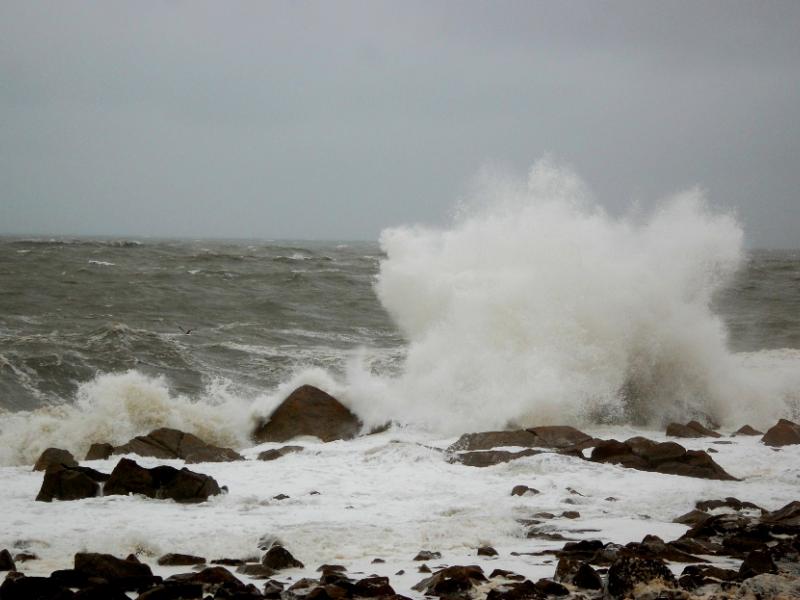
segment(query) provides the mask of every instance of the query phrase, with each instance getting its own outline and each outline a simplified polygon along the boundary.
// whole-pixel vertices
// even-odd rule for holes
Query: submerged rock
[[[239,460],[243,460],[243,457],[233,450],[212,445],[205,442],[193,434],[170,428],[159,428],[144,436],[138,436],[123,445],[114,448],[113,454],[137,454],[141,456],[165,459],[184,459],[187,463],[210,462],[227,462]]]
[[[362,424],[358,417],[333,397],[318,388],[305,384],[291,393],[273,412],[268,419],[258,425],[253,433],[253,439],[258,442],[283,442],[298,436],[314,436],[325,442],[342,439],[351,439],[361,431]]]
[[[268,461],[275,460],[291,453],[301,452],[305,449],[301,446],[296,446],[288,445],[280,448],[267,450],[258,454],[257,459],[263,461]]]
[[[515,447],[561,449],[570,448],[593,442],[592,437],[570,426],[542,426],[521,430],[481,432],[464,434],[446,450],[450,452],[456,452],[482,450],[503,447]]]
[[[541,451],[532,449],[527,449],[515,452],[500,450],[494,450],[467,452],[463,452],[455,454],[449,457],[449,462],[454,463],[459,463],[467,466],[476,467],[487,467],[511,461],[520,458],[537,455],[542,453]]]

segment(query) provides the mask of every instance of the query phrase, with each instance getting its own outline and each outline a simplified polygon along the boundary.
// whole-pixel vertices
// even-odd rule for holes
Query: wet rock
[[[535,588],[541,592],[545,597],[554,596],[565,596],[570,594],[568,588],[550,579],[544,578],[539,580],[534,584]]]
[[[639,470],[701,478],[723,480],[736,480],[722,468],[704,451],[687,450],[675,442],[658,443],[642,437],[635,437],[623,442],[615,440],[602,441],[592,450],[590,461],[614,464]]]
[[[117,495],[140,494],[151,498],[170,499],[183,503],[201,502],[207,500],[209,496],[220,494],[221,490],[217,482],[210,476],[194,472],[184,468],[179,470],[170,466],[160,466],[150,469],[142,467],[131,459],[123,458],[118,463],[104,487],[104,495]]]
[[[206,563],[206,559],[202,557],[192,555],[173,553],[169,553],[162,556],[157,560],[157,564],[161,566],[191,566]]]
[[[602,580],[598,573],[585,561],[578,561],[567,558],[561,558],[558,563],[555,574],[554,579],[559,582],[576,586],[577,588],[596,590],[602,588]]]
[[[371,564],[381,564],[385,563],[385,560],[380,558],[374,558],[371,562]]]
[[[498,578],[502,578],[510,580],[518,581],[522,581],[526,580],[524,576],[514,572],[502,569],[494,569],[491,573],[489,577],[491,579]]]
[[[487,556],[489,557],[498,556],[498,553],[496,549],[490,546],[485,546],[477,548],[477,556]]]
[[[541,451],[530,449],[516,451],[490,450],[486,451],[464,452],[450,456],[448,460],[452,463],[458,463],[473,467],[487,467],[511,461],[520,458],[537,455],[541,453]]]
[[[34,553],[28,552],[19,552],[14,557],[14,562],[25,562],[34,560],[38,560],[39,556]]]
[[[548,597],[544,592],[537,588],[534,583],[523,578],[521,582],[505,583],[490,590],[486,596],[486,600],[544,600]]]
[[[16,567],[15,562],[10,553],[7,549],[3,549],[0,553],[0,571],[16,571]]]
[[[577,511],[565,511],[560,515],[564,518],[571,519],[575,519],[580,518],[581,514]]]
[[[47,448],[40,456],[37,460],[33,468],[34,471],[45,471],[48,467],[53,466],[76,467],[78,463],[69,451],[57,448]]]
[[[575,542],[567,542],[557,554],[558,558],[567,558],[573,561],[583,561],[595,563],[594,559],[598,552],[604,548],[603,542],[599,540],[583,540]]]
[[[800,598],[800,578],[782,575],[765,574],[755,576],[744,581],[741,585],[738,598],[749,600],[753,598],[763,600],[794,600]]]
[[[733,435],[741,435],[750,436],[763,435],[763,432],[757,430],[748,424],[746,424],[736,431]]]
[[[165,582],[146,591],[138,596],[137,600],[200,600],[203,596],[203,588],[202,584],[196,583],[170,582]]]
[[[695,507],[697,510],[704,511],[708,511],[724,507],[730,508],[736,511],[741,511],[745,509],[750,509],[765,512],[762,508],[750,502],[744,502],[732,497],[726,497],[725,499],[705,500],[696,502]]]
[[[421,581],[411,588],[430,596],[449,596],[464,593],[487,580],[481,568],[475,565],[468,566],[452,566],[439,570],[430,577]]]
[[[27,577],[21,575],[17,577],[7,577],[0,586],[0,599],[5,600],[71,600],[73,596],[72,592],[67,588],[63,587],[57,582],[49,578],[41,577]]]
[[[739,570],[739,574],[742,579],[745,579],[766,573],[777,573],[777,568],[768,551],[756,550],[749,553],[741,565]]]
[[[678,582],[681,587],[688,590],[693,590],[706,585],[713,584],[718,584],[722,582],[737,581],[739,578],[739,572],[709,565],[688,565],[682,572]]]
[[[442,558],[441,557],[441,553],[437,551],[422,550],[412,559],[415,561],[428,561]]]
[[[769,512],[762,516],[762,522],[769,524],[786,526],[787,527],[800,527],[800,501],[794,501],[773,512]]]
[[[104,460],[109,458],[113,454],[114,446],[108,443],[92,443],[85,458],[86,461],[99,460]]]
[[[635,557],[668,561],[682,563],[702,563],[707,561],[684,551],[682,548],[675,546],[672,542],[666,543],[660,538],[654,535],[648,535],[639,543],[630,543],[625,545],[621,550],[621,554]]]
[[[153,577],[150,567],[137,561],[118,558],[108,554],[92,553],[77,553],[74,557],[74,571],[78,574],[86,577],[103,579],[120,589],[127,590],[142,590],[161,582],[160,578]]]
[[[332,564],[324,564],[317,567],[317,572],[346,572],[347,570],[344,565]]]
[[[671,589],[675,588],[677,584],[674,576],[668,567],[660,560],[643,559],[629,556],[625,556],[616,560],[611,566],[608,573],[607,590],[609,595],[613,598],[621,599],[633,595],[637,587],[645,585],[652,589],[662,588]]]
[[[542,447],[547,448],[562,449],[578,447],[595,442],[592,437],[570,426],[543,426],[526,429],[531,433],[535,436],[534,447]]]
[[[687,438],[710,437],[717,438],[721,437],[719,433],[707,428],[697,421],[693,420],[684,425],[676,423],[671,423],[667,426],[666,433],[667,436],[676,437]]]
[[[275,570],[260,563],[246,563],[237,567],[236,572],[254,579],[268,579],[275,574]]]
[[[672,520],[672,522],[675,523],[693,526],[709,518],[709,514],[701,510],[695,509]]]
[[[270,580],[265,583],[263,591],[263,596],[270,600],[279,600],[283,591],[285,586],[282,582],[275,580]]]
[[[267,450],[258,454],[257,459],[263,461],[268,461],[275,460],[291,453],[301,452],[305,449],[301,446],[296,446],[289,445],[276,449]]]
[[[77,591],[73,597],[73,600],[129,600],[129,596],[113,585],[108,583],[95,583]]]
[[[354,587],[353,592],[356,597],[373,598],[379,598],[387,596],[391,596],[396,593],[389,583],[389,579],[385,577],[372,576],[357,581]]]
[[[220,588],[233,589],[241,589],[245,587],[244,583],[237,578],[226,568],[219,566],[211,566],[194,573],[184,573],[171,576],[167,579],[167,583],[171,582],[195,584],[201,585],[205,593],[213,593]]]
[[[281,493],[273,497],[274,500],[278,500],[279,501],[283,500],[288,499],[291,497],[287,495]]]
[[[425,564],[424,563],[418,567],[417,571],[420,573],[430,573],[432,572],[430,568]]]
[[[298,436],[314,436],[325,442],[341,439],[349,439],[355,437],[361,429],[362,423],[356,416],[336,399],[323,391],[310,385],[305,385],[292,392],[273,412],[267,420],[256,427],[252,437],[258,442],[283,442]]]
[[[501,447],[533,447],[537,439],[534,434],[526,430],[514,430],[512,431],[494,431],[464,434],[453,444],[447,448],[447,452],[452,452],[486,450]]]
[[[210,462],[227,462],[244,459],[239,454],[231,449],[214,446],[205,442],[193,434],[170,428],[159,428],[144,436],[138,436],[121,446],[114,448],[113,454],[136,454],[140,456],[168,459],[184,459],[187,463]]]
[[[275,570],[280,570],[294,568],[304,568],[303,564],[292,556],[291,553],[282,546],[275,544],[262,556],[261,564]]]
[[[69,467],[59,464],[53,464],[46,470],[41,488],[35,501],[49,502],[53,500],[75,500],[99,496],[101,484],[109,479],[109,476],[88,467]]]
[[[535,495],[541,493],[534,488],[529,487],[525,485],[517,485],[512,489],[511,494],[512,496]]]
[[[785,445],[800,444],[800,425],[786,419],[780,419],[777,424],[768,430],[764,435],[761,440],[764,444],[775,447],[779,447]]]

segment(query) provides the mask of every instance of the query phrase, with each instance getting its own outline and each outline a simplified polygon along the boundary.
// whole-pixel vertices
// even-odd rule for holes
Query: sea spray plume
[[[400,418],[455,432],[473,429],[551,422],[584,422],[600,418],[652,423],[702,412],[723,420],[739,390],[722,320],[710,311],[711,296],[732,276],[741,261],[742,231],[732,216],[711,212],[699,191],[693,190],[666,201],[647,219],[613,218],[593,202],[581,180],[546,159],[534,165],[527,181],[491,181],[480,189],[482,197],[463,206],[451,229],[397,228],[384,231],[380,241],[387,257],[381,264],[375,291],[410,343],[403,374],[389,387]]]

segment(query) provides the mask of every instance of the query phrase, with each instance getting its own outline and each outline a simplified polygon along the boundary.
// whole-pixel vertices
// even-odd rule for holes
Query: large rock
[[[150,469],[143,468],[131,459],[122,458],[112,472],[104,488],[104,495],[118,495],[139,494],[152,498],[170,499],[184,503],[199,502],[207,500],[209,496],[220,494],[221,490],[217,482],[210,476],[194,472],[184,468],[179,470],[169,466],[160,466]]]
[[[450,596],[464,594],[487,580],[479,566],[471,565],[469,566],[451,566],[435,572],[432,576],[421,581],[411,588],[429,596]]]
[[[611,463],[639,470],[701,478],[723,480],[737,480],[720,467],[705,451],[688,450],[674,442],[658,443],[642,437],[635,437],[623,442],[615,440],[602,441],[594,447],[590,459],[595,462]]]
[[[717,438],[721,437],[719,433],[707,428],[697,421],[693,420],[684,425],[676,423],[670,423],[666,430],[666,436],[688,438],[711,437]]]
[[[100,495],[101,484],[109,479],[108,475],[87,467],[68,467],[59,464],[50,466],[46,471],[40,490],[35,500],[49,502],[53,500],[75,500],[93,497]]]
[[[651,592],[659,588],[666,589],[674,589],[677,585],[677,581],[668,567],[660,560],[643,559],[629,556],[625,556],[618,559],[612,564],[608,572],[607,591],[610,597],[617,599],[632,597],[636,597],[637,588],[647,587]]]
[[[333,397],[318,388],[305,384],[291,393],[273,412],[268,419],[257,426],[252,437],[258,442],[283,442],[298,436],[314,436],[325,442],[342,439],[351,439],[361,431],[362,423],[353,413]]]
[[[113,445],[106,443],[92,443],[85,458],[86,461],[99,460],[104,460],[110,457],[113,453],[114,449]]]
[[[761,440],[764,444],[775,447],[787,445],[800,444],[800,425],[791,421],[784,419],[780,419],[777,424],[768,430]]]
[[[7,577],[0,586],[0,599],[5,600],[71,600],[74,594],[68,589],[50,578],[40,577],[30,577],[20,576],[18,577]]]
[[[243,460],[243,457],[233,450],[212,445],[205,442],[193,434],[170,428],[159,428],[144,436],[138,436],[123,445],[114,448],[114,454],[137,454],[141,456],[152,457],[164,459],[183,459],[188,463],[211,462],[228,462],[238,460]]]
[[[91,553],[77,553],[74,558],[74,571],[87,577],[103,579],[121,589],[128,590],[141,590],[160,582],[160,578],[155,578],[149,566],[134,559],[120,559],[109,554]]]
[[[48,448],[40,455],[33,468],[34,471],[44,471],[51,466],[58,466],[62,465],[66,467],[75,467],[79,465],[73,456],[69,451],[57,448]]]
[[[485,450],[502,447],[548,448],[555,449],[571,448],[593,442],[593,438],[582,432],[570,426],[541,426],[527,429],[506,431],[493,431],[464,434],[446,450],[450,452]]]
[[[763,432],[757,430],[748,424],[746,424],[736,431],[733,435],[744,435],[748,436],[763,435]]]
[[[14,560],[10,553],[7,549],[3,549],[0,553],[0,571],[16,571],[16,566]]]
[[[264,566],[274,570],[280,570],[294,568],[304,568],[303,563],[293,557],[292,554],[281,545],[275,544],[268,550],[262,558],[261,563]]]

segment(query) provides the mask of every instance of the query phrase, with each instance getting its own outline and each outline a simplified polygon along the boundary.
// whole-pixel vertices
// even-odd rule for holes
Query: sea
[[[702,500],[734,496],[773,511],[796,499],[800,483],[800,445],[774,449],[734,431],[746,423],[764,431],[780,418],[800,418],[800,250],[759,250],[748,247],[746,232],[733,213],[713,207],[697,191],[677,195],[650,211],[613,216],[596,204],[572,175],[540,163],[525,181],[494,187],[490,202],[461,205],[446,227],[400,226],[386,229],[375,242],[278,240],[155,239],[144,237],[16,236],[0,240],[0,547],[37,556],[23,565],[26,574],[41,575],[69,567],[80,550],[136,555],[151,566],[162,553],[179,552],[213,558],[257,558],[265,540],[280,540],[306,567],[277,575],[286,583],[316,574],[317,564],[344,564],[352,571],[388,576],[397,592],[421,599],[412,586],[423,578],[412,558],[421,550],[442,552],[441,564],[480,564],[487,573],[503,567],[533,579],[553,576],[552,552],[567,540],[594,539],[623,544],[654,534],[671,541],[687,529],[673,520]],[[246,461],[188,465],[216,479],[227,493],[193,506],[135,496],[115,496],[49,503],[34,502],[43,476],[30,468],[43,449],[60,446],[81,459],[94,441],[119,445],[164,425],[192,432],[209,442],[236,448]],[[695,418],[718,428],[723,437],[679,440],[688,449],[705,450],[736,480],[714,481],[639,471],[547,452],[482,469],[448,462],[446,450],[462,433],[549,424],[571,424],[597,438],[666,440],[665,424]],[[250,433],[296,386],[313,384],[334,395],[360,417],[366,426],[390,424],[380,433],[325,444],[313,438],[294,439],[304,450],[264,463],[257,454],[281,444],[255,444]],[[538,539],[528,538],[524,524],[542,513],[552,514]],[[184,462],[132,456],[146,467]],[[109,474],[120,457],[88,463]],[[495,546],[499,557],[476,556],[477,547]],[[517,484],[537,489],[538,494],[511,496]],[[737,569],[737,561],[717,557],[715,565]],[[165,577],[178,571],[153,566]]]

